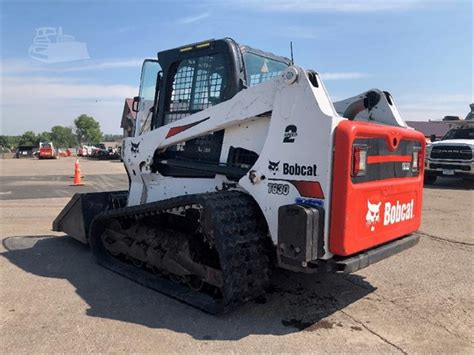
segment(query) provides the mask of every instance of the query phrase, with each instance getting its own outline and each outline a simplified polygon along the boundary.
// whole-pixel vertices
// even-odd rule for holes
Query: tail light
[[[420,169],[420,164],[423,163],[419,160],[421,160],[421,152],[420,148],[416,147],[413,149],[412,158],[412,172],[418,172]]]
[[[353,154],[352,167],[352,171],[351,175],[354,176],[365,176],[366,172],[367,164],[367,146],[365,145],[353,145]]]

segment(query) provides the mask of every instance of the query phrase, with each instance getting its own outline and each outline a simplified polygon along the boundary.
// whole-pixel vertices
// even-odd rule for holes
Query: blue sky
[[[289,55],[289,40],[293,41],[296,64],[322,73],[328,92],[334,100],[346,98],[375,87],[391,91],[405,120],[424,120],[441,118],[445,115],[465,116],[473,99],[473,5],[471,1],[288,1],[116,1],[0,1],[2,70],[1,134],[20,134],[26,130],[45,131],[57,124],[71,126],[75,117],[82,113],[90,114],[99,120],[104,133],[120,133],[120,122],[124,98],[136,96],[142,59],[155,57],[158,51],[210,38],[232,37],[239,42],[282,55]],[[28,51],[38,27],[63,27],[63,33],[74,36],[76,41],[85,43],[90,59],[60,63],[43,63],[31,58]]]

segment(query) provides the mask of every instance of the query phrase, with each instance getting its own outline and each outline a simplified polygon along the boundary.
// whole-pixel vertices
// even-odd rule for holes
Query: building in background
[[[136,112],[133,111],[132,107],[133,103],[133,99],[131,98],[126,98],[125,100],[123,112],[122,114],[121,125],[120,127],[123,128],[123,136],[125,137],[129,137],[133,135],[136,118]]]
[[[432,140],[433,135],[438,140],[442,138],[448,131],[450,127],[449,121],[406,121],[407,125],[413,128],[418,131],[422,132],[427,139]]]
[[[457,116],[445,116],[442,120],[438,121],[408,121],[406,122],[408,126],[413,128],[418,131],[422,132],[426,138],[432,141],[434,137],[438,140],[442,138],[446,134],[453,124],[461,122],[465,120],[471,121],[472,119],[474,122],[474,103],[470,103],[470,112],[466,116],[464,120],[461,119]]]

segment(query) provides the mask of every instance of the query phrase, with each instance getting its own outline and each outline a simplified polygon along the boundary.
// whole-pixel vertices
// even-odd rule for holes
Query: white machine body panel
[[[333,145],[334,130],[343,119],[339,114],[353,102],[362,98],[362,94],[333,105],[319,76],[315,72],[316,86],[308,77],[304,69],[292,65],[278,77],[241,91],[229,100],[171,123],[134,137],[125,139],[123,143],[123,158],[131,181],[128,202],[129,206],[172,198],[182,195],[209,192],[225,189],[229,186],[246,191],[256,200],[267,222],[272,240],[276,244],[278,233],[278,210],[280,206],[292,204],[301,196],[300,185],[319,186],[320,193],[312,197],[320,202],[326,211],[330,211]],[[258,157],[255,163],[239,181],[231,181],[225,176],[216,174],[214,178],[185,178],[167,177],[151,170],[155,152],[202,135],[225,129],[219,163],[225,164],[231,147],[241,147],[256,153]],[[384,94],[377,107],[364,114],[372,121],[395,126],[405,126],[395,106],[386,104],[387,99]],[[325,213],[324,230],[325,252],[322,258],[327,259],[333,255],[328,251],[329,225],[330,213]],[[177,127],[190,127],[171,135],[170,130]]]

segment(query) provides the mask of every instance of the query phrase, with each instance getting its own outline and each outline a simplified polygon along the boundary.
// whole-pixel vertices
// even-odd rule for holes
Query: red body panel
[[[165,138],[169,138],[188,129],[193,127],[209,119],[211,117],[207,117],[199,121],[192,123],[180,126],[177,126],[170,128]]]
[[[39,156],[47,158],[46,157],[50,158],[54,157],[54,152],[52,148],[40,148],[39,152]]]
[[[362,122],[344,121],[337,126],[335,133],[335,148],[334,159],[331,215],[329,237],[329,250],[336,255],[347,256],[371,248],[383,243],[402,237],[415,231],[419,228],[421,221],[423,182],[423,171],[425,151],[425,138],[421,133],[413,130]],[[418,176],[393,178],[371,181],[354,183],[351,178],[352,160],[352,146],[355,138],[376,139],[384,139],[389,152],[395,151],[400,141],[417,141],[421,144],[420,169]],[[411,155],[383,155],[367,157],[367,164],[374,164],[386,162],[411,162]]]

